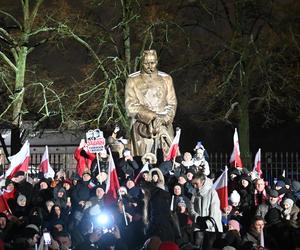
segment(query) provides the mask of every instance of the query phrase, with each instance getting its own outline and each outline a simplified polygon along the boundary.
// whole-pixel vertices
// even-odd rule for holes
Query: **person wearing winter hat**
[[[22,231],[21,235],[26,239],[26,241],[32,249],[38,242],[40,237],[39,234],[39,228],[34,224],[30,224],[25,227],[26,228]]]
[[[265,218],[265,216],[268,212],[270,209],[275,208],[279,210],[280,212],[282,211],[282,207],[279,204],[279,200],[280,200],[278,191],[273,189],[270,189],[268,193],[268,199],[266,203],[264,204],[260,204],[257,209],[256,211],[256,215]]]
[[[235,190],[233,190],[231,194],[229,199],[230,201],[232,206],[237,207],[239,205],[240,201],[240,197],[239,193]]]
[[[298,217],[300,211],[299,207],[295,204],[293,200],[289,198],[285,199],[284,199],[282,203],[284,208],[284,209],[282,212],[283,218],[290,222],[292,224],[290,225],[297,226],[298,228],[299,224]]]
[[[240,225],[238,221],[236,220],[229,220],[228,223],[228,230],[235,230],[239,232],[240,232]]]
[[[163,242],[159,245],[159,246],[157,250],[179,250],[179,249],[178,245],[173,242],[167,241]]]
[[[240,233],[240,225],[238,221],[236,220],[229,220],[228,223],[228,230],[225,235],[225,240],[227,244],[225,245],[233,247],[236,249],[238,249],[240,246],[242,241]]]

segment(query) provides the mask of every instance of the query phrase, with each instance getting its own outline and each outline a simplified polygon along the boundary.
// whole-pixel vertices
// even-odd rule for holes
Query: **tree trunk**
[[[13,113],[12,121],[13,127],[11,131],[11,155],[15,154],[16,153],[21,149],[20,128],[20,127],[22,123],[22,108],[24,96],[24,84],[25,80],[26,64],[28,52],[28,48],[24,46],[22,46],[19,50],[16,64],[17,70],[15,80],[15,88],[14,92],[16,97],[16,99],[13,105],[13,109],[12,113]]]
[[[248,80],[244,79],[240,92],[241,92],[240,99],[240,103],[239,110],[240,114],[239,125],[239,140],[241,155],[244,167],[251,168],[251,158],[250,147],[250,143],[249,128],[250,130],[249,121],[249,87]]]

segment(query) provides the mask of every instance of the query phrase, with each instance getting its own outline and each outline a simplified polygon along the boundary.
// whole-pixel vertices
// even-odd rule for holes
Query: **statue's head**
[[[157,58],[157,54],[155,50],[145,50],[143,54],[141,63],[142,65],[142,71],[148,74],[151,74],[157,71],[157,66],[158,62]]]

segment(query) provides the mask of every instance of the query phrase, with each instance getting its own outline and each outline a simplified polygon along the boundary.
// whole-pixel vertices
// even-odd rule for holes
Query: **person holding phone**
[[[125,148],[123,152],[123,156],[120,160],[118,164],[118,175],[121,179],[121,181],[125,181],[128,177],[134,178],[135,174],[135,171],[139,169],[139,165],[138,164],[134,159],[129,149]]]

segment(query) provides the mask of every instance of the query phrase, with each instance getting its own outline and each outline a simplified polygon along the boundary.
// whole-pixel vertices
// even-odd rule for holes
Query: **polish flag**
[[[144,172],[148,171],[149,172],[150,171],[149,167],[149,163],[147,162],[146,162],[139,173],[136,177],[134,181],[136,184],[137,182],[143,173]]]
[[[256,174],[260,177],[262,176],[261,163],[261,149],[259,148],[256,154],[254,163],[253,172],[258,173]]]
[[[106,184],[106,191],[105,191],[108,197],[108,198],[112,199],[117,200],[118,197],[117,192],[119,190],[120,186],[118,178],[114,161],[112,155],[110,148],[109,151],[109,163],[108,172],[108,176]]]
[[[179,128],[176,129],[176,134],[170,147],[168,154],[165,158],[165,161],[173,160],[177,155],[179,147],[179,143],[181,131],[181,129]]]
[[[241,168],[243,167],[242,162],[240,157],[240,153],[239,142],[237,129],[235,127],[235,130],[233,138],[233,142],[234,146],[233,151],[230,158],[230,164],[235,167],[239,167]]]
[[[20,151],[16,154],[12,156],[8,157],[8,158],[10,162],[10,166],[8,169],[5,173],[6,178],[8,178],[10,179],[14,176],[16,172],[21,171],[27,172],[28,170],[30,158],[30,145],[28,141],[29,140],[27,140],[22,147]]]
[[[39,167],[39,171],[43,173],[45,178],[54,178],[55,174],[54,170],[53,169],[50,165],[49,158],[48,150],[48,146],[45,146],[45,150]]]
[[[214,181],[213,188],[217,191],[220,201],[220,207],[224,212],[224,209],[228,207],[228,169],[226,165],[224,172],[223,170],[223,172],[215,182]]]

